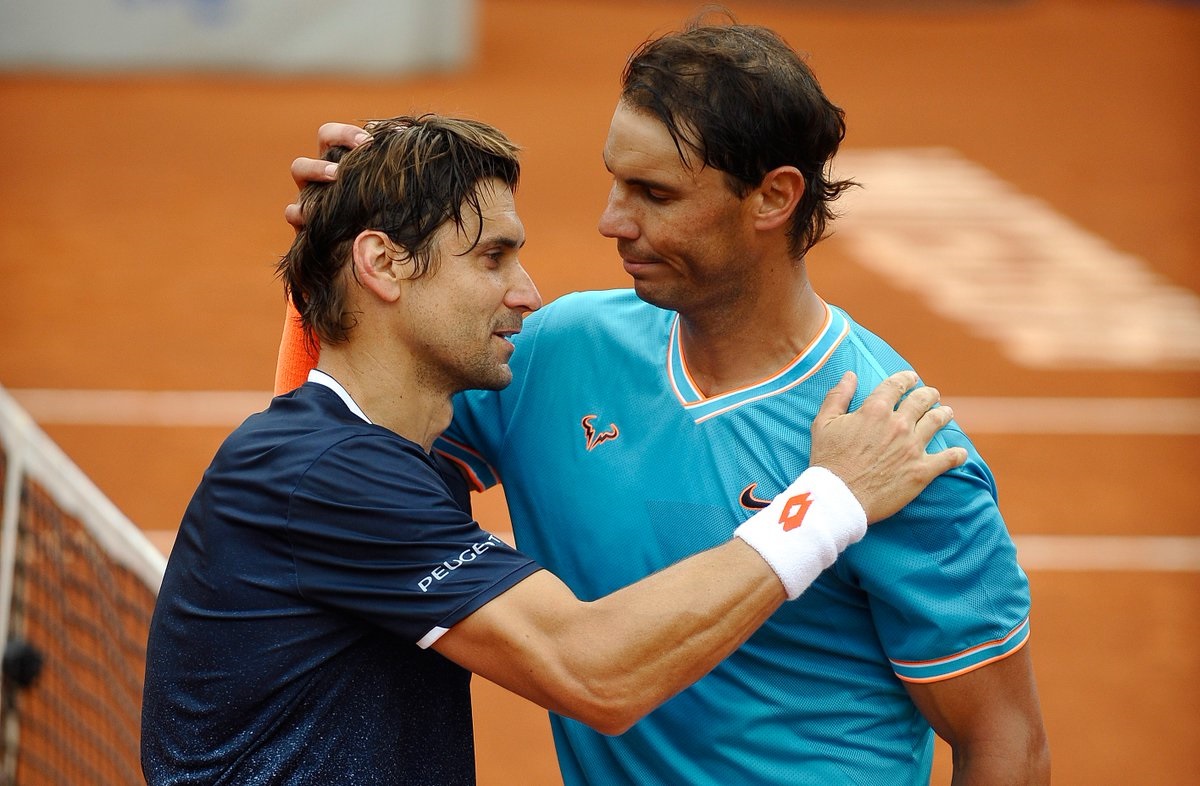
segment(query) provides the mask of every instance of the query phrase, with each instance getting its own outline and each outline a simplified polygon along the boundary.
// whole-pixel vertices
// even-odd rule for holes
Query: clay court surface
[[[530,239],[522,258],[548,299],[574,289],[620,287],[625,281],[611,244],[594,231],[609,184],[599,156],[625,55],[646,36],[675,27],[696,8],[684,2],[479,0],[479,55],[458,73],[372,80],[173,75],[0,74],[0,383],[24,400],[54,438],[133,521],[167,547],[190,493],[224,434],[269,398],[284,302],[271,268],[291,239],[281,213],[295,191],[286,170],[292,157],[312,151],[317,125],[431,110],[474,116],[501,126],[525,148],[525,176],[517,198]],[[1181,318],[1176,331],[1146,331],[1135,355],[1048,363],[1015,356],[1000,338],[942,308],[931,294],[943,268],[935,263],[907,285],[862,250],[849,228],[811,253],[808,266],[819,292],[892,342],[952,404],[998,478],[1002,509],[1021,546],[1034,593],[1032,648],[1059,784],[1184,784],[1200,769],[1200,574],[1195,551],[1200,529],[1200,390],[1196,322]],[[1132,0],[995,2],[733,2],[741,21],[767,24],[805,52],[830,96],[848,111],[847,151],[948,149],[1146,272],[1188,312],[1200,286],[1200,5]],[[478,760],[482,785],[559,783],[542,711],[476,679]],[[112,400],[95,408],[97,391],[200,391],[199,405],[125,412]],[[1038,270],[1030,270],[1030,312],[1009,312],[1008,321],[1047,324]],[[477,516],[488,528],[508,530],[502,499],[491,493],[478,501]],[[1118,316],[1138,306],[1143,289],[1083,304]],[[41,392],[72,391],[78,410]],[[998,255],[999,264],[1023,264],[1020,248]],[[933,782],[950,782],[943,748]],[[372,46],[387,46],[386,31],[369,31]],[[948,242],[931,229],[922,240],[931,247]]]

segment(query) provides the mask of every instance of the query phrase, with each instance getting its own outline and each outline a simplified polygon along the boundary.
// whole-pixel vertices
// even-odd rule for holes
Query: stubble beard
[[[454,393],[465,390],[489,390],[496,391],[504,389],[512,382],[513,374],[507,363],[499,362],[489,352],[481,352],[472,357],[462,357],[451,369],[447,369],[447,378]]]

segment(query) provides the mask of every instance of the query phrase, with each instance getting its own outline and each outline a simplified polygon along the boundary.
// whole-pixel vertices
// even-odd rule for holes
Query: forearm
[[[738,539],[690,558],[594,602],[580,602],[551,574],[537,574],[508,592],[535,594],[539,604],[506,603],[498,610],[492,603],[448,632],[436,646],[439,651],[491,680],[551,710],[577,719],[605,733],[618,734],[670,697],[705,674],[741,644],[787,598],[778,577],[753,549]],[[469,637],[481,617],[491,617],[490,626],[521,631],[521,635],[492,637],[485,648]],[[494,618],[498,611],[508,617]]]
[[[740,525],[730,542],[694,556],[594,602],[581,603],[560,580],[547,573],[535,574],[454,627],[435,646],[449,658],[552,710],[579,719],[604,732],[617,733],[704,674],[735,649],[789,597],[797,597],[846,547],[864,534],[867,525],[863,508],[841,481],[824,469],[810,469],[763,509]]]
[[[755,551],[736,538],[725,545],[700,554],[593,603],[578,620],[579,628],[570,637],[568,673],[575,675],[576,688],[571,693],[584,693],[599,706],[608,708],[617,726],[626,727],[707,673],[744,642],[787,598],[778,578]]]

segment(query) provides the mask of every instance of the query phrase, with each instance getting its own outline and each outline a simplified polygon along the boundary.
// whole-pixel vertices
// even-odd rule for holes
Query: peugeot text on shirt
[[[418,581],[418,586],[422,592],[428,592],[433,584],[446,578],[453,571],[474,560],[492,547],[504,544],[495,535],[489,534],[487,538],[472,545],[457,555],[451,560],[444,561],[432,569],[429,574]]]

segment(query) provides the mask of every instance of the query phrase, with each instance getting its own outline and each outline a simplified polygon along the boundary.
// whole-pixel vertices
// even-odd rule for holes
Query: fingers
[[[298,157],[291,163],[290,171],[293,179],[298,189],[302,189],[310,183],[319,182],[328,182],[336,180],[337,164],[320,159],[315,159],[304,157]]]
[[[301,191],[310,183],[330,182],[336,179],[338,169],[337,164],[318,158],[299,157],[294,159],[290,167],[290,172],[297,189]],[[340,123],[325,123],[319,127],[317,135],[319,154],[323,156],[331,147],[340,147],[353,148],[370,138],[363,129],[355,125]],[[284,219],[298,232],[305,226],[305,219],[302,207],[298,200],[285,207]]]
[[[323,160],[301,157],[294,160],[291,165],[290,170],[298,190],[303,190],[308,184],[316,182],[328,182],[336,179],[337,165]],[[297,196],[297,201],[285,206],[284,219],[298,232],[305,226],[305,219],[302,207]]]
[[[305,222],[301,206],[297,203],[293,203],[286,206],[284,217],[288,224],[292,226],[297,232],[304,227]]]
[[[827,394],[814,420],[814,426],[822,425],[847,412],[857,386],[857,378],[853,371],[847,371],[839,381]]]
[[[968,457],[966,449],[962,447],[952,447],[927,456],[927,467],[929,471],[928,477],[930,481],[934,478],[965,463]]]
[[[925,449],[939,431],[950,423],[954,416],[953,408],[948,405],[941,405],[933,408],[940,398],[939,392],[933,388],[921,388],[911,394],[901,405],[901,410],[922,392],[921,403],[912,403],[909,410],[918,414],[913,433]],[[965,463],[968,457],[967,449],[960,447],[951,447],[927,455],[924,468],[930,481],[934,478]],[[928,404],[923,403],[928,399]],[[923,411],[917,411],[923,407]]]
[[[889,410],[894,410],[904,395],[918,383],[919,379],[915,371],[908,370],[895,373],[883,380],[863,402],[863,408],[885,407]]]
[[[322,155],[332,147],[340,146],[350,148],[356,147],[370,137],[362,128],[354,125],[341,123],[325,123],[319,127],[317,136],[319,155]]]
[[[918,420],[914,433],[926,447],[938,432],[950,423],[954,416],[953,409],[945,404],[928,411]],[[949,470],[964,464],[969,457],[964,447],[951,447],[928,455],[931,467],[931,479]]]
[[[952,420],[954,415],[952,408],[946,404],[933,409],[929,409],[920,416],[915,425],[915,435],[927,444],[934,436],[938,432]]]
[[[940,391],[933,387],[923,386],[912,391],[895,407],[899,413],[906,416],[911,422],[916,423],[940,401]]]
[[[305,185],[315,182],[328,182],[336,179],[337,165],[321,158],[331,147],[343,147],[353,149],[371,137],[362,128],[354,125],[341,123],[324,123],[318,130],[318,158],[299,157],[292,162],[291,169],[292,177],[298,188],[302,189]]]
[[[934,387],[923,386],[911,391],[912,386],[920,382],[915,372],[897,372],[881,382],[872,393],[880,405],[892,404],[896,412],[912,425],[912,433],[925,450],[936,435],[954,419],[952,406],[940,404],[940,391]],[[928,473],[926,483],[941,474],[966,462],[968,455],[964,448],[956,447],[927,454],[928,463],[923,467]],[[898,404],[893,403],[897,396],[901,397]]]

